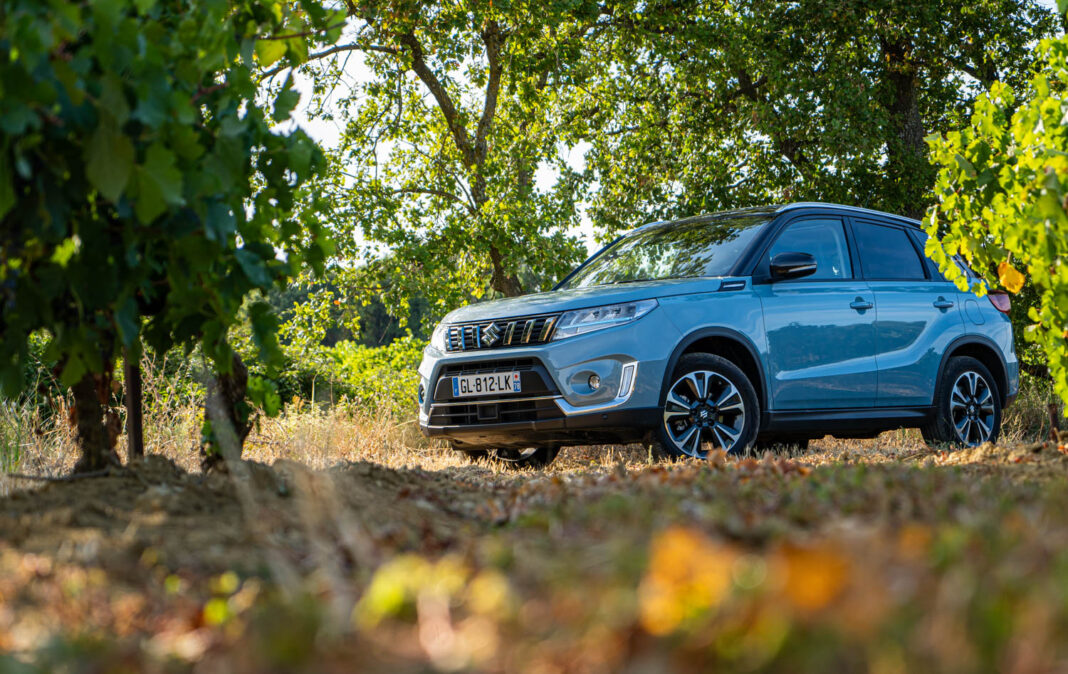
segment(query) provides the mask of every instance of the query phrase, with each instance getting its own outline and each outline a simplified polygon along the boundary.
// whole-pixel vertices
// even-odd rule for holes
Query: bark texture
[[[96,374],[88,373],[71,388],[75,404],[71,412],[72,421],[75,426],[80,456],[73,470],[75,474],[99,471],[111,465],[119,465],[120,461],[114,449],[119,430],[118,416],[106,405],[110,395],[112,373]]]
[[[240,460],[243,443],[251,429],[248,406],[245,399],[247,391],[248,371],[240,357],[234,353],[230,372],[217,375],[215,379],[208,383],[205,405],[205,416],[211,422],[216,446],[201,446],[202,466],[205,470],[218,467],[226,460]]]

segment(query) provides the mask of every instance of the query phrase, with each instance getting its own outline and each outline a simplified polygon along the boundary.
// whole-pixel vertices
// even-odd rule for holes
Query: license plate
[[[453,397],[479,396],[506,393],[516,393],[521,392],[521,380],[519,372],[473,374],[456,376],[452,378]]]

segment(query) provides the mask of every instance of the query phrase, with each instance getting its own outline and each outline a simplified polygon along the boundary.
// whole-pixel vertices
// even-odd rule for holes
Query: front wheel
[[[1000,430],[1002,411],[999,393],[995,381],[988,368],[979,361],[971,357],[959,356],[951,359],[947,364],[935,395],[935,416],[931,423],[921,429],[924,439],[929,444],[942,443],[968,447],[996,441]]]
[[[754,444],[759,424],[759,408],[755,389],[747,377],[735,364],[724,358],[710,354],[696,353],[683,356],[674,372],[663,402],[662,419],[657,434],[661,449],[671,457],[705,458],[710,450],[719,449],[732,454],[742,453]]]

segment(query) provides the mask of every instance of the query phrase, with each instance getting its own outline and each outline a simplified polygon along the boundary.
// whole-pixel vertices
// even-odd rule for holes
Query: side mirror
[[[817,269],[817,262],[813,255],[801,252],[783,252],[775,255],[770,262],[770,269],[772,280],[784,280],[800,278],[813,274]]]

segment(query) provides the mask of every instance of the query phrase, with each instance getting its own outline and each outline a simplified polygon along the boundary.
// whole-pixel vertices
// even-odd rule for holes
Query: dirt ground
[[[643,661],[685,670],[714,662],[740,669],[869,671],[877,660],[938,670],[950,662],[1020,666],[1013,671],[1041,671],[1067,662],[1057,639],[1068,622],[1065,606],[1040,600],[1063,595],[1068,567],[1067,458],[1050,444],[947,452],[931,450],[911,434],[895,433],[867,443],[824,439],[809,450],[740,459],[714,455],[708,462],[653,463],[639,446],[567,450],[548,472],[511,472],[495,466],[468,465],[442,449],[403,445],[358,460],[295,462],[283,445],[249,447],[251,459],[227,473],[204,474],[178,466],[172,458],[152,455],[99,478],[45,484],[10,480],[0,504],[0,651],[45,670],[76,661],[97,672],[125,662],[135,671],[350,671],[354,661],[378,670],[615,671]],[[981,578],[993,578],[993,596],[1024,617],[999,627],[995,643],[973,616],[991,610],[980,597]],[[1053,595],[1021,594],[1015,583],[1024,577],[1039,590],[1061,586]],[[700,560],[701,569],[724,567],[729,588],[685,560]],[[841,626],[843,617],[872,623],[860,637]],[[739,631],[746,648],[731,650],[716,640]],[[899,642],[919,644],[910,653],[884,646],[891,632]],[[947,640],[931,645],[923,635],[935,628],[947,630]],[[873,585],[901,583],[893,597],[872,592]],[[960,558],[965,572],[959,579],[943,560]],[[793,669],[800,656],[813,666]],[[1039,635],[1020,646],[1020,634]]]

